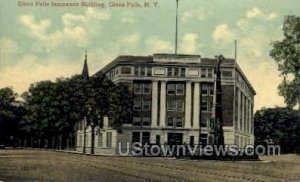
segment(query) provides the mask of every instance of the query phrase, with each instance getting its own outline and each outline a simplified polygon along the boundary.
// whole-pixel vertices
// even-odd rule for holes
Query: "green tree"
[[[286,108],[265,108],[260,110],[256,111],[254,118],[254,124],[255,128],[254,130],[255,138],[255,142],[260,144],[265,142],[271,141],[281,146],[281,150],[286,153],[295,152],[300,152],[300,145],[299,147],[300,140],[300,115],[299,111],[294,110]]]
[[[21,102],[16,100],[18,96],[12,89],[12,88],[7,87],[5,88],[1,88],[0,91],[0,144],[13,145],[15,146],[16,139],[20,137],[19,129],[19,124],[25,112],[25,110]]]
[[[282,82],[278,87],[280,95],[284,97],[286,105],[290,108],[292,108],[298,104],[300,111],[300,17],[294,16],[286,16],[283,23],[283,27],[284,37],[282,41],[276,41],[272,43],[273,48],[270,52],[270,56],[276,61],[278,65],[278,69],[283,77],[284,78]]]

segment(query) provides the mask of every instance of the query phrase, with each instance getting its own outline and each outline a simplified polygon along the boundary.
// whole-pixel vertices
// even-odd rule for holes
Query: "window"
[[[208,85],[206,84],[202,84],[201,87],[201,94],[204,95],[208,95]]]
[[[232,71],[222,71],[222,77],[232,77],[233,76]]]
[[[182,117],[177,117],[176,120],[176,127],[183,127],[183,121]]]
[[[135,67],[134,70],[134,75],[137,76],[139,75],[139,67]]]
[[[148,84],[143,84],[143,93],[146,94],[150,94],[151,90],[151,86],[150,83],[146,83]]]
[[[168,77],[169,76],[173,76],[173,69],[171,68],[167,68]]]
[[[208,69],[204,68],[201,68],[201,76],[202,78],[206,77],[206,70]]]
[[[142,143],[145,144],[149,144],[150,142],[150,132],[142,132]]]
[[[121,67],[121,74],[130,75],[131,73],[131,67]]]
[[[186,69],[185,68],[181,68],[180,71],[180,77],[185,77],[185,71]]]
[[[210,95],[213,95],[214,93],[214,86],[212,85],[210,85],[209,90]]]
[[[140,142],[140,132],[133,132],[132,135],[132,143],[139,142]]]
[[[206,127],[207,125],[207,119],[205,115],[204,117],[202,113],[201,117],[200,126],[202,127]]]
[[[213,75],[213,69],[210,68],[206,71],[208,71],[208,76],[210,79]]]
[[[207,144],[207,134],[200,134],[200,139],[202,146],[206,146]]]
[[[150,117],[144,117],[142,118],[143,126],[149,126],[150,124]]]
[[[112,144],[111,146],[112,142],[112,133],[110,132],[105,133],[107,134],[106,138],[107,136],[106,141],[106,143],[108,148],[111,148]]]
[[[142,88],[141,90],[142,84],[140,84],[136,83],[135,85],[134,83],[134,94],[141,94]]]
[[[176,110],[176,101],[173,99],[168,99],[167,104],[167,109],[168,111],[172,111]]]
[[[194,136],[190,136],[190,146],[194,146]]]
[[[136,111],[140,111],[141,109],[141,100],[134,100],[133,106],[133,110]]]
[[[103,139],[103,135],[104,134],[100,133],[98,135],[98,147],[102,147],[103,145],[103,141],[102,143]]]
[[[143,111],[150,111],[150,101],[146,100],[144,100],[143,103]]]
[[[133,117],[133,125],[136,126],[140,126],[141,122],[141,117]]]
[[[79,135],[78,143],[77,146],[82,146],[83,145],[82,142],[83,144],[82,136],[83,135]]]
[[[141,67],[140,70],[140,74],[141,76],[145,76],[145,67]]]
[[[152,74],[152,70],[149,66],[147,69],[147,76],[151,76]]]
[[[208,105],[207,101],[202,101],[201,104],[201,111],[207,111],[208,109]]]
[[[169,117],[168,120],[168,126],[174,126],[174,122],[172,117]]]
[[[174,75],[175,77],[179,76],[179,68],[174,68]]]
[[[209,102],[208,111],[212,111],[213,107],[213,102]]]
[[[184,100],[177,100],[177,110],[180,111],[184,111]]]
[[[160,145],[160,135],[156,135],[156,144],[159,145]]]
[[[168,95],[174,95],[175,93],[175,84],[167,84],[167,91]]]
[[[184,93],[184,84],[177,84],[176,87],[176,95],[183,95]]]

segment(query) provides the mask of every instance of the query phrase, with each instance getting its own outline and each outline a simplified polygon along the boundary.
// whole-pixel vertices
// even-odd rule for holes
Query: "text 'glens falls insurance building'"
[[[217,59],[202,58],[198,55],[155,54],[152,56],[120,56],[105,67],[101,71],[105,73],[113,82],[127,84],[133,95],[133,115],[131,124],[123,124],[121,133],[110,127],[108,120],[104,121],[104,127],[96,131],[95,138],[95,153],[110,154],[118,154],[120,141],[125,146],[127,141],[128,143],[139,142],[153,144],[213,144],[215,138],[214,133],[216,97],[216,76],[215,71],[217,63]],[[236,144],[242,147],[248,144],[254,144],[254,138],[253,109],[255,91],[234,59],[224,59],[221,64],[222,109],[224,138],[225,144]],[[82,151],[84,138],[86,139],[86,151],[89,152],[91,141],[91,132],[89,128],[86,132],[86,137],[84,137],[83,126],[78,128],[77,135],[77,150]]]

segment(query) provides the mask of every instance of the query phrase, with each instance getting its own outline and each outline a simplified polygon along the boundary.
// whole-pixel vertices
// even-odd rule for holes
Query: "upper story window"
[[[134,83],[134,94],[150,94],[151,92],[151,83]]]
[[[185,77],[185,70],[187,69],[183,68],[174,68],[168,67],[167,70],[168,76],[171,77]]]
[[[140,70],[140,74],[141,76],[145,76],[145,71],[146,73],[145,69],[147,69],[145,67],[141,67]]]
[[[211,97],[214,93],[214,84],[212,83],[205,83],[201,84],[201,95],[211,95]]]
[[[185,77],[186,68],[185,70],[185,68],[181,68],[180,71],[180,77]]]
[[[151,76],[152,74],[152,69],[151,67],[143,66],[136,66],[134,70],[134,75],[137,76]]]
[[[173,76],[173,69],[171,68],[167,68],[168,77],[169,76]]]
[[[201,68],[201,76],[202,78],[209,77],[207,78],[212,78],[213,76],[214,71],[213,68]]]
[[[141,109],[141,104],[142,104],[141,100],[134,100],[133,106],[133,110],[136,111],[140,111]]]
[[[134,84],[134,94],[141,94],[142,92],[142,84]]]
[[[168,95],[176,95],[174,94],[179,95],[184,95],[184,84],[182,83],[176,83],[178,84],[173,83],[169,83],[168,85],[167,83],[167,91]]]
[[[208,70],[207,68],[207,77],[209,78],[213,77],[213,69],[209,68]]]
[[[128,67],[124,66],[122,67],[121,68],[121,74],[130,75],[131,73],[131,67],[126,66]]]
[[[228,70],[224,71],[226,70],[222,71],[222,77],[228,78],[226,77],[231,78],[233,75],[232,71],[228,71],[230,70],[226,71]]]
[[[183,95],[184,93],[184,84],[176,84],[176,95]]]
[[[175,91],[176,85],[174,84],[167,84],[167,91],[168,95],[175,95]]]
[[[151,76],[152,74],[152,68],[148,67],[147,68],[147,76]]]
[[[146,94],[150,94],[151,92],[151,84],[150,83],[147,83],[143,84],[143,93]]]

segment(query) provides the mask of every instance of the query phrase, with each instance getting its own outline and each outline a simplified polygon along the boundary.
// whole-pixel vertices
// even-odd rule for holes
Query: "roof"
[[[217,59],[213,58],[203,58],[199,55],[173,54],[152,54],[154,55],[144,56],[123,55],[121,55],[116,58],[95,74],[95,75],[106,72],[110,69],[114,67],[119,64],[136,64],[153,63],[166,64],[175,63],[173,62],[158,62],[154,60],[157,58],[162,58],[185,59],[189,59],[202,60],[198,62],[177,62],[177,64],[182,64],[193,65],[197,64],[202,65],[208,65],[206,66],[213,65],[213,66],[217,63]],[[227,66],[234,67],[238,70],[240,74],[253,92],[255,95],[256,93],[253,87],[239,66],[235,61],[235,59],[230,58],[226,58],[226,59],[222,61],[221,67],[225,67]]]

